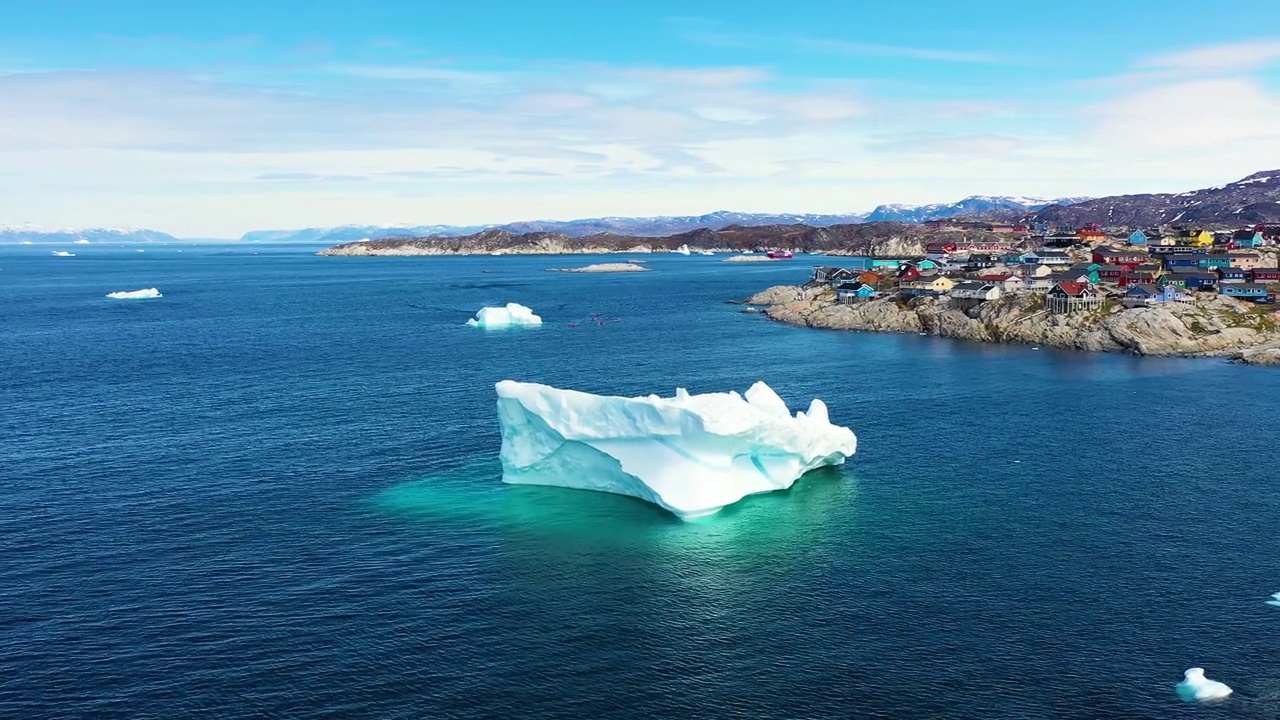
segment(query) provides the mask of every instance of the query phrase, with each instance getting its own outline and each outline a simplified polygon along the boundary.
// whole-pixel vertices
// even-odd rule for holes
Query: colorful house
[[[1151,264],[1144,264],[1133,268],[1128,269],[1119,279],[1119,285],[1123,287],[1136,284],[1155,284],[1157,279],[1164,272],[1160,266]]]
[[[1058,282],[1046,294],[1045,304],[1046,310],[1052,313],[1066,313],[1101,309],[1104,299],[1101,292],[1088,283],[1070,282]]]
[[[863,284],[875,286],[879,284],[883,279],[882,275],[872,271],[865,271],[857,275],[856,281]]]
[[[899,285],[900,292],[905,295],[946,294],[954,287],[956,282],[945,276],[937,275],[921,275],[909,280],[901,281]]]
[[[1200,269],[1200,255],[1165,255],[1163,259],[1163,264],[1165,269],[1171,272],[1188,272]]]
[[[1198,266],[1202,269],[1207,269],[1211,270],[1217,268],[1232,266],[1232,260],[1230,255],[1222,254],[1210,254],[1208,255],[1199,256],[1198,261]]]
[[[1231,247],[1236,248],[1255,248],[1265,246],[1265,241],[1262,232],[1256,229],[1247,229],[1234,232],[1231,238],[1230,243]]]
[[[1187,290],[1202,291],[1212,290],[1218,286],[1218,279],[1215,274],[1204,272],[1185,273],[1185,283],[1184,285]]]
[[[874,286],[865,284],[858,282],[842,283],[836,288],[837,298],[840,302],[847,304],[858,301],[871,299],[877,297],[879,293]]]
[[[1024,256],[1024,262],[1031,264],[1066,266],[1070,266],[1072,263],[1071,257],[1065,252],[1052,250],[1041,250],[1036,252],[1030,253]]]
[[[1148,236],[1141,230],[1136,230],[1128,237],[1128,244],[1132,246],[1146,246],[1148,243]]]
[[[1102,232],[1097,224],[1090,224],[1078,229],[1075,234],[1080,242],[1088,243],[1104,242],[1107,238],[1106,234]]]
[[[1101,281],[1118,282],[1128,269],[1126,265],[1106,264],[1101,265],[1097,265],[1094,270]]]
[[[1179,243],[1196,247],[1211,247],[1214,243],[1214,239],[1212,234],[1205,230],[1184,230],[1179,232]]]
[[[1220,284],[1234,284],[1247,283],[1250,278],[1250,271],[1242,268],[1229,267],[1223,268],[1221,267],[1216,270]]]
[[[1255,268],[1250,271],[1250,280],[1254,283],[1280,283],[1280,268]]]
[[[978,281],[982,283],[997,285],[1006,293],[1023,289],[1023,280],[1018,276],[1006,273],[1000,273],[988,275],[980,275]]]
[[[1105,265],[1110,264],[1136,266],[1148,260],[1149,256],[1145,251],[1123,250],[1107,247],[1099,247],[1092,252],[1092,258],[1093,262]]]
[[[1191,296],[1181,289],[1171,285],[1160,287],[1148,284],[1130,286],[1126,291],[1120,302],[1128,308],[1151,306],[1171,302],[1191,302]]]
[[[975,281],[963,281],[955,284],[950,291],[951,299],[956,300],[985,301],[997,299],[1002,296],[1002,288],[994,284]]]
[[[1229,255],[1231,262],[1231,266],[1246,269],[1251,269],[1263,266],[1263,257],[1257,253],[1251,252],[1233,252]]]
[[[1222,295],[1244,299],[1255,299],[1267,297],[1270,293],[1269,289],[1265,285],[1248,283],[1246,284],[1239,284],[1223,285],[1218,292]]]

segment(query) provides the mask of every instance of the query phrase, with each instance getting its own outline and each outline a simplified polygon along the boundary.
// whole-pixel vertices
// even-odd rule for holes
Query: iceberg
[[[1207,679],[1202,668],[1195,667],[1185,671],[1184,675],[1185,679],[1176,686],[1176,691],[1180,698],[1188,702],[1224,699],[1232,694],[1232,689],[1224,683]]]
[[[90,241],[86,239],[82,238],[75,240],[73,244],[90,244]]]
[[[155,288],[148,288],[134,291],[121,291],[109,293],[105,297],[113,299],[145,299],[160,298],[164,296]]]
[[[841,464],[856,451],[856,437],[850,429],[830,424],[825,403],[815,398],[806,411],[791,415],[784,401],[764,382],[756,382],[743,396],[735,392],[692,395],[681,387],[672,398],[601,396],[537,384],[503,380],[496,384],[502,441],[500,456],[504,482],[567,487],[630,495],[653,503],[684,519],[708,516],[750,494],[788,489],[801,475],[820,466]]]
[[[51,256],[62,257],[75,257],[75,254],[62,250],[60,250],[51,252]]]
[[[499,328],[517,326],[540,326],[542,322],[541,318],[533,313],[532,309],[516,303],[510,303],[503,307],[484,307],[477,313],[475,318],[468,320],[466,324],[473,327],[492,328]]]
[[[691,254],[689,248],[687,244],[683,244],[673,251],[672,252],[683,255],[687,256]]]
[[[1276,592],[1278,593],[1273,593],[1265,603],[1271,606],[1280,607],[1280,592]]]

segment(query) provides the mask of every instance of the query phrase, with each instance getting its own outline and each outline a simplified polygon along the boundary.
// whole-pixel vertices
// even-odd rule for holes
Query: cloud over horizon
[[[1173,190],[1223,182],[1280,162],[1280,93],[1266,69],[1280,59],[1280,41],[1252,40],[1139,57],[1111,74],[1153,73],[1108,87],[1105,74],[1051,82],[1037,95],[1010,81],[1005,92],[991,84],[888,80],[856,72],[799,74],[762,62],[665,65],[611,62],[525,62],[420,56],[346,62],[326,52],[186,67],[128,67],[0,71],[0,222],[143,225],[191,236],[231,236],[255,228],[364,223],[469,224],[536,218],[700,213],[712,210],[853,212],[884,202],[931,202],[982,192],[1051,196]],[[823,52],[889,61],[896,56],[962,65],[990,65],[998,55],[841,41]],[[209,42],[201,52],[244,51],[257,41]]]

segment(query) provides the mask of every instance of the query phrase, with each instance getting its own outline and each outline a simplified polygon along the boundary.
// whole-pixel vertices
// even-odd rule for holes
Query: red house
[[[956,251],[957,247],[954,242],[944,241],[935,241],[927,244],[926,249],[926,253],[930,255],[941,254],[948,254]]]
[[[1161,270],[1159,266],[1147,264],[1131,268],[1121,275],[1118,282],[1121,287],[1126,287],[1130,285],[1149,284],[1155,284]]]
[[[1125,265],[1105,264],[1100,264],[1097,269],[1098,275],[1100,279],[1104,279],[1116,282],[1125,274],[1128,269]]]
[[[1256,268],[1250,271],[1251,282],[1256,283],[1275,283],[1280,282],[1280,268]]]
[[[1129,267],[1136,267],[1149,259],[1148,254],[1140,251],[1124,250],[1107,247],[1098,247],[1092,253],[1092,262],[1105,265],[1111,264]]]

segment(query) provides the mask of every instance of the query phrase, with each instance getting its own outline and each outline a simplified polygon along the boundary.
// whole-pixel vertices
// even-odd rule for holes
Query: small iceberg
[[[132,291],[120,291],[109,293],[105,297],[113,299],[145,299],[160,298],[164,296],[155,288],[148,288]]]
[[[1175,687],[1180,698],[1187,702],[1192,702],[1224,699],[1232,694],[1232,689],[1224,683],[1207,679],[1202,668],[1196,667],[1184,671],[1185,679]]]
[[[693,395],[678,387],[673,397],[610,397],[503,379],[496,386],[502,442],[500,456],[505,483],[557,486],[629,495],[652,503],[685,520],[711,515],[751,494],[787,489],[806,472],[825,465],[840,465],[857,450],[856,437],[850,429],[830,423],[826,404],[815,398],[806,410],[791,414],[785,402],[765,383],[757,382],[743,394],[735,392]]]
[[[702,250],[698,251],[700,255],[708,256],[712,256],[715,254],[713,251],[707,250]]]
[[[675,253],[687,256],[691,254],[691,252],[687,244],[683,244],[673,251]]]
[[[476,317],[467,321],[467,326],[486,328],[523,327],[542,326],[542,319],[528,307],[515,303],[510,303],[503,307],[486,307],[477,312]]]
[[[90,244],[90,241],[86,239],[82,238],[75,240],[73,244]]]
[[[50,255],[57,257],[75,257],[75,254],[62,250],[54,251]]]
[[[1280,591],[1271,595],[1271,599],[1267,600],[1266,604],[1277,607],[1280,607]]]
[[[20,242],[20,244],[25,245],[33,245],[32,241],[26,240]]]

